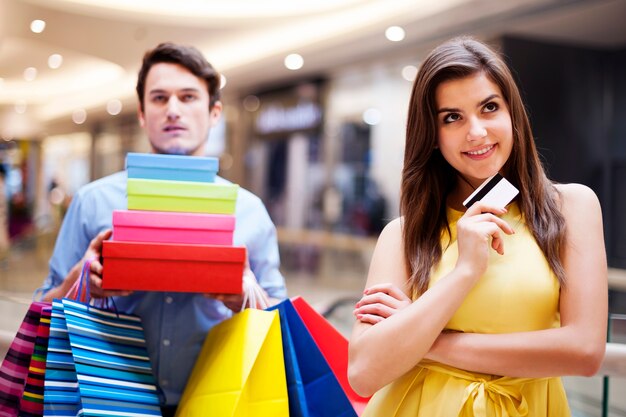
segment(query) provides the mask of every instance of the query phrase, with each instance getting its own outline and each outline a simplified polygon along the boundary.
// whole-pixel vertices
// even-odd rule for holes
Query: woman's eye
[[[492,102],[488,103],[484,106],[485,113],[486,112],[493,112],[497,110],[498,109],[498,105],[496,103]]]
[[[447,115],[446,115],[443,120],[444,123],[451,123],[459,120],[460,119],[460,115],[456,113],[451,113]]]

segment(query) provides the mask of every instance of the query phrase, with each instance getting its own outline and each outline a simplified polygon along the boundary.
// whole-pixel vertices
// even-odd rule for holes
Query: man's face
[[[139,109],[139,119],[141,126],[145,129],[154,152],[164,154],[194,155],[198,156],[204,154],[204,145],[208,137],[210,129],[216,124],[220,116],[222,108],[221,104],[218,100],[209,113],[209,96],[206,81],[197,77],[181,65],[169,63],[158,63],[151,67],[146,78],[144,96],[144,110]]]

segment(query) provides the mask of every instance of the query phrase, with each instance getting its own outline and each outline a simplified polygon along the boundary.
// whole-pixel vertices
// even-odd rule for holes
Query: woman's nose
[[[481,139],[487,136],[487,130],[485,126],[478,120],[475,119],[470,121],[470,124],[467,136],[467,141],[472,141]]]

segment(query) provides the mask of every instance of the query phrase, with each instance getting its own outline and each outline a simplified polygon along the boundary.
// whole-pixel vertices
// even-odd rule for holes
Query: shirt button
[[[169,382],[167,379],[162,379],[161,382],[161,386],[166,387],[164,386],[168,386]]]
[[[168,304],[172,304],[173,302],[173,298],[171,296],[167,296],[165,299],[165,302]]]
[[[170,346],[170,340],[168,339],[164,339],[162,342],[164,346]]]

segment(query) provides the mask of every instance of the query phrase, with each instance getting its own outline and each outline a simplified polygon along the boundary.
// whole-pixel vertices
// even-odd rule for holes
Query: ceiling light
[[[260,105],[260,101],[258,97],[254,95],[249,95],[244,98],[243,102],[243,106],[246,111],[253,112],[259,109]]]
[[[122,102],[118,99],[112,99],[107,102],[106,109],[109,114],[115,116],[113,115],[117,115],[121,112],[123,105],[122,107]]]
[[[405,37],[405,32],[403,28],[398,26],[390,26],[390,27],[386,29],[385,34],[386,38],[391,41],[393,42],[397,42],[402,41]]]
[[[402,77],[406,80],[411,82],[414,81],[418,71],[417,67],[413,65],[406,65],[402,70]]]
[[[220,74],[220,89],[222,89],[226,86],[227,82],[227,79],[225,75],[224,74]]]
[[[48,66],[52,69],[56,69],[60,67],[62,65],[63,59],[62,55],[58,54],[53,54],[49,56],[48,61]]]
[[[380,123],[381,119],[381,115],[379,110],[374,108],[371,108],[366,110],[363,114],[363,120],[366,124],[371,125],[376,125]]]
[[[37,69],[33,67],[29,67],[25,69],[23,73],[23,78],[27,81],[33,81],[37,76]]]
[[[78,109],[74,111],[72,115],[72,119],[75,124],[82,124],[86,121],[87,115],[86,111],[83,109]]]
[[[32,32],[37,33],[41,33],[45,30],[46,22],[42,20],[33,20],[30,25],[30,28]]]
[[[304,64],[303,58],[301,55],[297,54],[294,53],[289,55],[285,58],[284,63],[285,67],[290,70],[298,70],[303,67],[303,62]]]
[[[25,100],[20,100],[16,102],[14,106],[14,109],[16,113],[21,114],[25,113],[27,108],[27,104]]]

